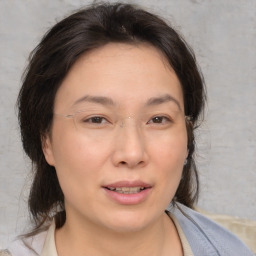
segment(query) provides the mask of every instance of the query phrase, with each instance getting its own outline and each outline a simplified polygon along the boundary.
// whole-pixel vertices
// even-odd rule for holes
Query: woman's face
[[[184,116],[183,97],[181,86],[175,72],[171,69],[163,55],[153,47],[145,44],[135,45],[111,43],[83,56],[74,64],[58,90],[55,100],[54,112],[60,115],[54,115],[51,133],[44,143],[44,152],[47,162],[51,165],[55,166],[59,181],[64,194],[67,217],[67,222],[87,223],[118,231],[133,231],[142,229],[158,221],[165,215],[164,210],[172,199],[179,184],[184,162],[187,155],[187,136]],[[64,117],[64,115],[75,115],[70,117]]]

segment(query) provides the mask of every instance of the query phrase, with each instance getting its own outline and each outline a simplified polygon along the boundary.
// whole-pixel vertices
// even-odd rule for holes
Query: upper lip
[[[149,188],[153,186],[149,184],[139,180],[132,181],[122,180],[124,181],[119,181],[105,185],[102,186],[105,187],[111,187],[115,188],[126,187],[142,187]]]

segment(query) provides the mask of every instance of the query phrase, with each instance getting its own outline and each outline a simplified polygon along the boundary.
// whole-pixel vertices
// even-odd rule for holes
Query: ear
[[[53,151],[51,139],[49,134],[45,135],[42,135],[41,138],[42,149],[46,160],[49,165],[54,166],[55,164],[54,156]]]

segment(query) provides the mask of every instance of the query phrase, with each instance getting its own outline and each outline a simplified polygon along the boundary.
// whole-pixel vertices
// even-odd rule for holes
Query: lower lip
[[[118,193],[114,191],[112,191],[106,188],[104,188],[105,191],[107,195],[108,196],[113,200],[120,204],[127,205],[135,205],[141,203],[146,200],[146,199],[151,191],[151,188],[149,188],[145,189],[140,192],[132,194],[126,194]]]

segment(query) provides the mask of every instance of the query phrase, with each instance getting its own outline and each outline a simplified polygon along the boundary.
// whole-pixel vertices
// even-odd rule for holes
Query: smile
[[[106,197],[108,198],[116,203],[123,205],[136,205],[141,203],[145,201],[149,197],[152,192],[153,186],[150,184],[138,180],[136,181],[120,181],[109,184],[102,187],[104,189]]]
[[[117,188],[113,187],[108,187],[106,188],[112,191],[114,191],[118,193],[125,194],[133,194],[138,193],[144,190],[146,188],[144,187],[115,187]]]

